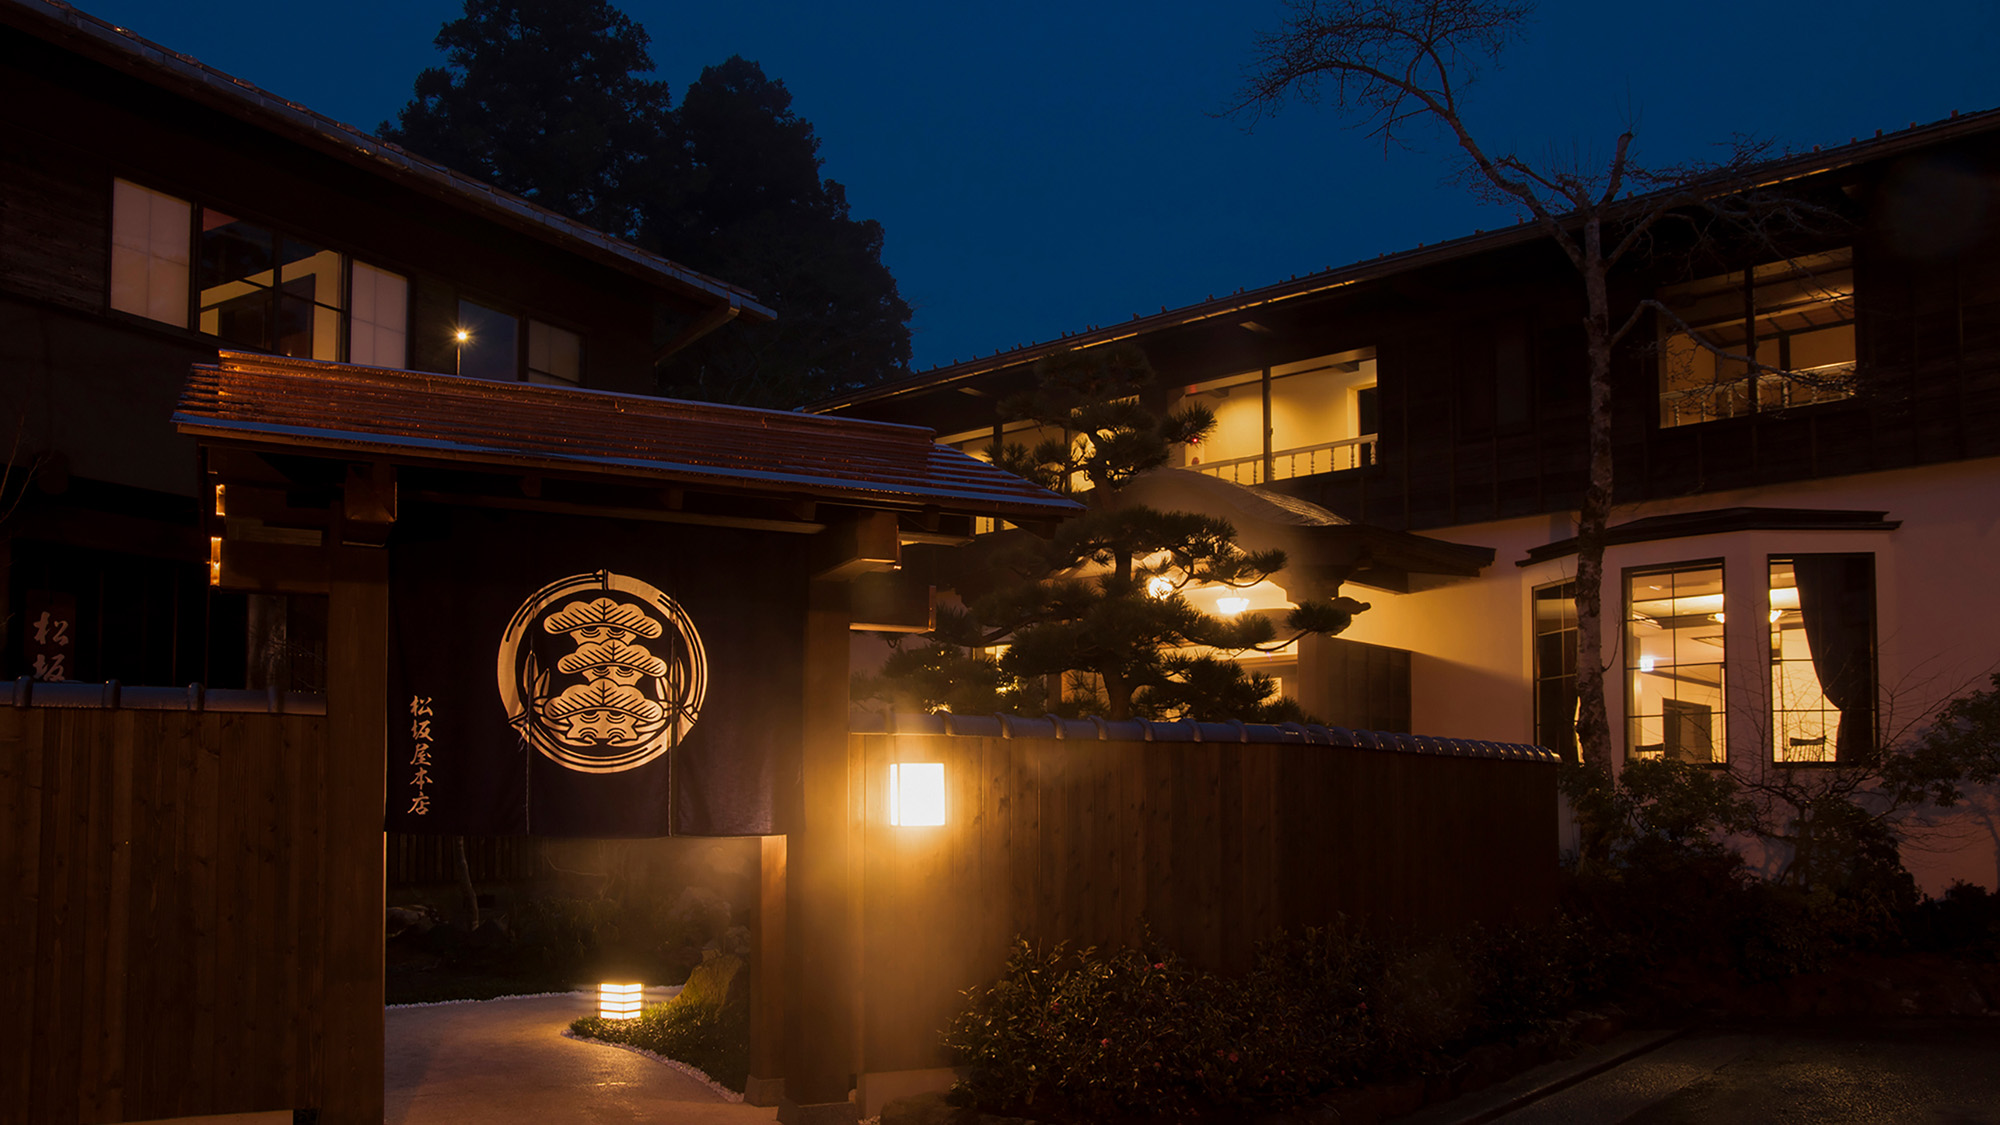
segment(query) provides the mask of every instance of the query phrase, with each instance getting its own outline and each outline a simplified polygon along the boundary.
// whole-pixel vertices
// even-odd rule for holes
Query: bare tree
[[[1469,128],[1460,99],[1482,62],[1492,60],[1523,30],[1533,5],[1502,0],[1287,0],[1288,15],[1280,29],[1259,38],[1258,53],[1232,112],[1253,120],[1291,100],[1325,104],[1363,119],[1386,147],[1404,143],[1423,125],[1444,128],[1469,162],[1468,177],[1477,193],[1525,212],[1564,253],[1581,281],[1588,369],[1588,453],[1586,485],[1577,518],[1578,736],[1583,761],[1609,774],[1613,751],[1605,703],[1602,607],[1604,536],[1613,503],[1613,354],[1658,312],[1700,347],[1725,357],[1753,375],[1789,375],[1724,349],[1650,298],[1614,305],[1609,279],[1622,262],[1647,259],[1666,224],[1685,224],[1698,239],[1720,220],[1764,242],[1777,232],[1834,218],[1833,211],[1750,184],[1743,174],[1766,157],[1765,146],[1738,138],[1719,161],[1665,168],[1646,168],[1633,161],[1634,130],[1626,127],[1600,167],[1581,159],[1538,162],[1486,148]]]

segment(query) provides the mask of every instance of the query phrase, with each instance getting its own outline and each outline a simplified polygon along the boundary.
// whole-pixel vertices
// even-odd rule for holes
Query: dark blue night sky
[[[678,94],[706,65],[740,53],[785,82],[820,136],[827,174],[845,183],[855,214],[886,226],[886,259],[913,307],[917,369],[949,362],[1512,222],[1511,212],[1476,205],[1451,178],[1458,166],[1441,138],[1423,149],[1388,152],[1326,110],[1299,106],[1247,133],[1242,122],[1211,116],[1227,104],[1259,30],[1277,23],[1277,0],[1230,4],[1119,3],[925,4],[734,3],[690,5],[636,0],[620,5],[651,32],[658,72]],[[1603,152],[1627,120],[1637,122],[1641,157],[1657,165],[1703,158],[1713,142],[1744,132],[1799,150],[1999,105],[2000,5],[1988,0],[1818,1],[1699,0],[1672,5],[1549,0],[1526,36],[1469,95],[1470,115],[1491,149]],[[352,0],[337,6],[218,0],[78,0],[84,10],[369,131],[406,102],[416,72],[441,60],[430,41],[460,0]]]

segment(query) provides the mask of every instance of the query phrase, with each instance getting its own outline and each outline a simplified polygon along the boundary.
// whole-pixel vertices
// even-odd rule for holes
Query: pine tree
[[[1244,551],[1226,519],[1118,503],[1117,490],[1138,474],[1166,465],[1173,444],[1201,437],[1216,424],[1212,412],[1196,404],[1165,414],[1143,404],[1155,380],[1142,351],[1129,345],[1050,357],[1038,364],[1036,391],[1003,405],[1003,411],[1068,435],[1033,447],[1005,446],[995,454],[995,463],[1058,491],[1079,483],[1087,509],[1044,542],[1025,532],[1006,532],[974,547],[958,592],[971,600],[967,613],[947,615],[919,648],[897,648],[879,676],[860,681],[860,694],[909,700],[921,706],[973,711],[1048,709],[1067,714],[1100,713],[1109,717],[1271,720],[1305,718],[1290,701],[1275,700],[1271,678],[1249,673],[1222,655],[1274,648],[1305,633],[1338,634],[1367,606],[1348,598],[1301,604],[1287,615],[1282,642],[1277,624],[1259,613],[1217,618],[1194,607],[1181,592],[1193,586],[1250,587],[1284,568],[1283,551]],[[1050,702],[1041,687],[1051,677],[1063,678],[1062,699]],[[1007,645],[997,662],[979,654],[980,647]]]

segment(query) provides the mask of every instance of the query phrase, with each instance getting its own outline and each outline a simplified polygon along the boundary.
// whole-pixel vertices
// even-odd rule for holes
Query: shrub
[[[944,1035],[962,1067],[957,1099],[989,1111],[1023,1113],[1047,1119],[1110,1121],[1128,1117],[1191,1120],[1296,1106],[1333,1090],[1367,1081],[1450,1069],[1449,1052],[1479,1037],[1548,1030],[1576,996],[1576,982],[1598,979],[1594,941],[1579,923],[1566,921],[1557,927],[1500,931],[1420,944],[1386,943],[1340,926],[1281,936],[1260,947],[1253,969],[1237,979],[1196,969],[1149,937],[1139,949],[1040,951],[1020,940],[995,984],[967,992],[969,1002]]]
[[[579,1037],[632,1045],[699,1069],[712,1079],[740,1093],[744,1088],[749,1067],[747,1008],[680,1002],[676,1000],[646,1008],[637,1019],[611,1021],[590,1016],[574,1021],[569,1029]]]

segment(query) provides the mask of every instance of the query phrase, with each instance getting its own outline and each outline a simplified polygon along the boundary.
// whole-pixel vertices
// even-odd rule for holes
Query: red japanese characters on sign
[[[35,681],[60,682],[74,678],[76,671],[76,604],[73,594],[29,590],[26,599],[25,657]]]
[[[409,704],[411,737],[413,745],[413,753],[409,763],[414,769],[409,785],[413,791],[406,814],[424,816],[429,814],[431,799],[427,789],[433,783],[431,750],[433,743],[432,725],[434,720],[431,696],[413,695]]]

